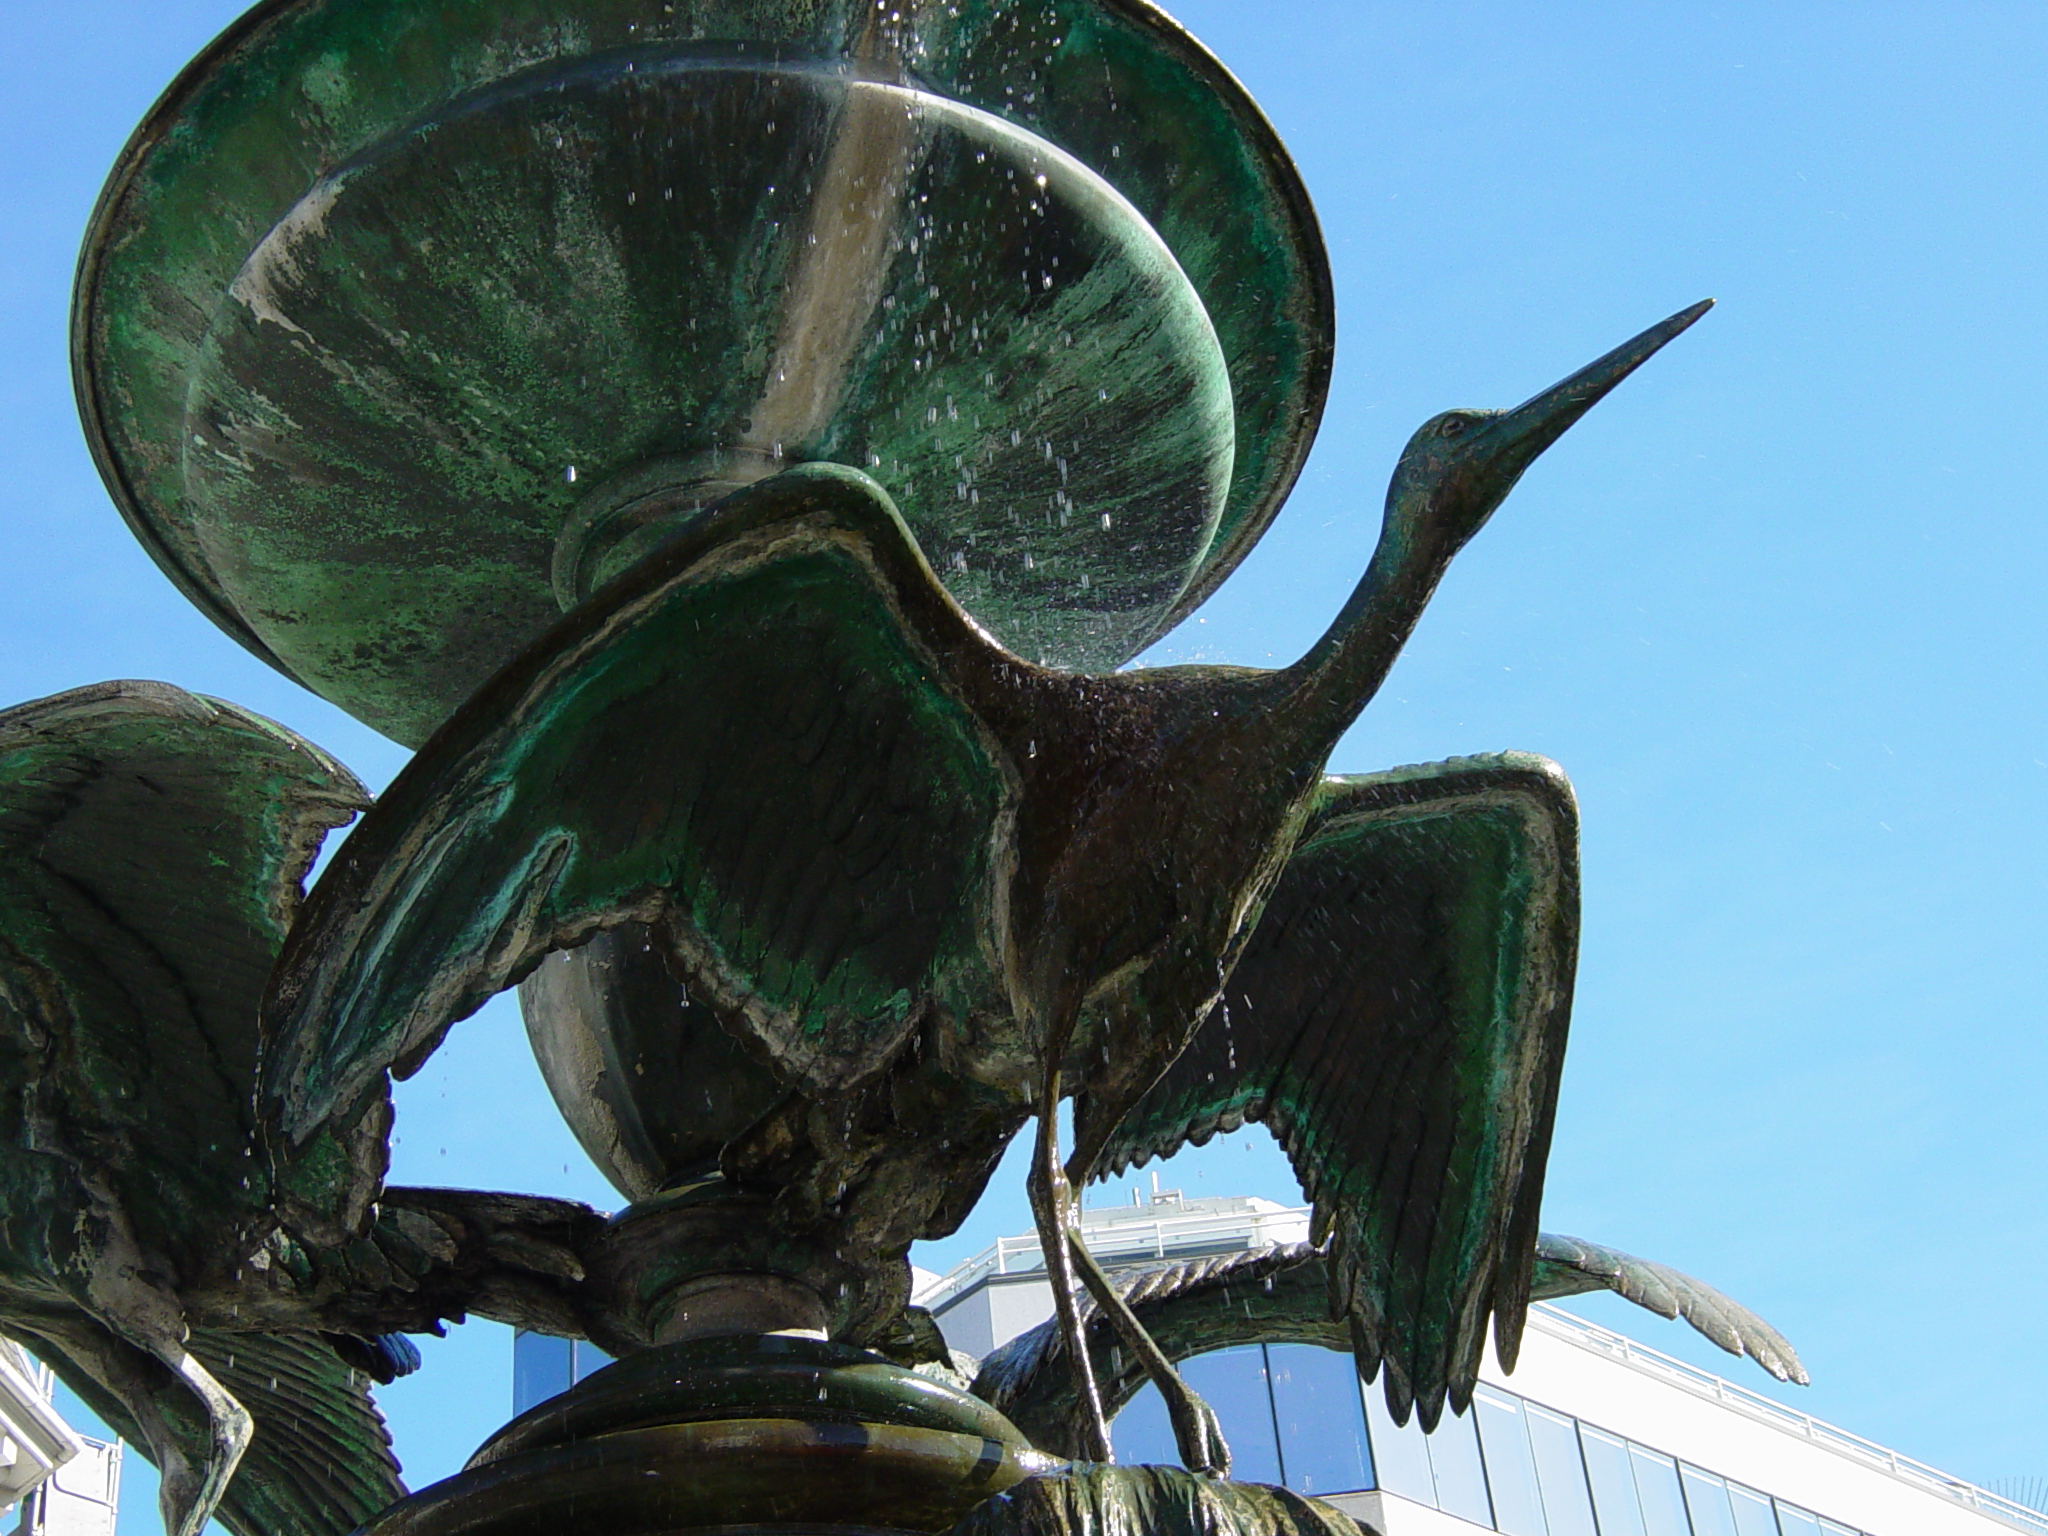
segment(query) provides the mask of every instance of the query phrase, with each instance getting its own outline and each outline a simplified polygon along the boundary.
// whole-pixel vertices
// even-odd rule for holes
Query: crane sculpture
[[[1076,1274],[1156,1369],[1190,1468],[1228,1466],[1212,1414],[1182,1385],[1074,1235],[1073,1184],[1097,1165],[1121,1124],[1212,1011],[1303,833],[1343,798],[1322,776],[1327,755],[1386,675],[1448,564],[1545,448],[1709,305],[1678,313],[1510,412],[1444,412],[1413,435],[1392,477],[1380,540],[1362,581],[1324,637],[1294,666],[1272,671],[1202,666],[1074,675],[1025,662],[990,640],[938,582],[886,493],[856,470],[805,465],[727,499],[536,642],[438,730],[348,841],[287,941],[266,1007],[265,1099],[288,1146],[385,1091],[386,1072],[417,1066],[451,1026],[554,952],[622,922],[649,922],[676,961],[794,1091],[842,1095],[873,1078],[921,1028],[947,1036],[967,1075],[1000,1085],[1039,1120],[1029,1185],[1061,1322],[1088,1406],[1084,1453],[1106,1460],[1108,1437],[1079,1336]],[[1389,1392],[1433,1423],[1445,1400],[1463,1406],[1490,1316],[1509,1355],[1534,1263],[1535,1220],[1568,998],[1569,952],[1543,960],[1536,996],[1510,998],[1512,1049],[1446,1065],[1452,1118],[1422,1143],[1439,1167],[1363,1222],[1348,1150],[1310,1161],[1335,1182],[1335,1288],[1367,1360],[1391,1363]],[[1055,1107],[1078,1090],[1077,1146],[1061,1157]]]
[[[551,1529],[986,1532],[1118,1527],[1339,1536],[1347,1517],[1294,1495],[1233,1484],[1219,1423],[1078,1236],[1077,1185],[1246,1121],[1270,1125],[1314,1201],[1322,1319],[1405,1423],[1468,1405],[1488,1331],[1510,1364],[1543,1249],[1537,1226],[1579,935],[1576,805],[1555,765],[1517,753],[1332,779],[1330,752],[1388,674],[1447,567],[1543,451],[1708,306],[1680,312],[1511,411],[1438,414],[1402,450],[1365,575],[1325,635],[1291,667],[1122,669],[1214,591],[1280,511],[1315,437],[1334,353],[1334,290],[1310,199],[1272,126],[1222,65],[1150,3],[729,0],[263,0],[175,80],[123,151],[86,235],[71,332],[85,434],[119,510],[185,596],[259,659],[417,753],[303,893],[318,842],[366,804],[342,768],[266,721],[154,685],[118,685],[0,716],[0,1171],[24,1216],[0,1225],[0,1330],[30,1341],[165,1467],[166,1520],[189,1536],[215,1507],[242,1536],[497,1536]],[[909,1244],[957,1231],[1011,1142],[1035,1119],[1028,1188],[1073,1386],[1070,1449],[1110,1455],[1085,1308],[1164,1395],[1186,1469],[1058,1466],[983,1399],[925,1374],[945,1342],[910,1300]],[[391,1089],[488,998],[516,984],[543,1073],[574,1132],[630,1203],[607,1220],[562,1201],[383,1187]],[[397,1503],[396,1471],[356,1372],[405,1365],[402,1333],[470,1312],[592,1339],[619,1363],[500,1429],[462,1472]]]
[[[367,1519],[405,1491],[366,1380],[388,1381],[419,1363],[403,1332],[426,1332],[473,1309],[543,1326],[561,1314],[560,1291],[580,1274],[575,1252],[598,1218],[581,1206],[533,1197],[383,1188],[389,1101],[375,1093],[313,1129],[294,1154],[273,1158],[256,1137],[257,1000],[323,834],[354,817],[368,798],[348,770],[286,729],[231,706],[158,683],[103,683],[0,712],[0,1199],[0,1328],[31,1345],[72,1389],[160,1467],[162,1517],[171,1536],[197,1536],[217,1510],[240,1536],[324,1536]]]

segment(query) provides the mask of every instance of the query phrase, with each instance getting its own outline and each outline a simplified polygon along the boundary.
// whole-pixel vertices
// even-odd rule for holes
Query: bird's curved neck
[[[1302,658],[1279,675],[1288,700],[1278,714],[1297,723],[1303,739],[1293,745],[1303,760],[1312,753],[1319,766],[1381,686],[1447,567],[1451,552],[1425,533],[1421,519],[1400,515],[1390,506],[1370,565],[1328,630]]]

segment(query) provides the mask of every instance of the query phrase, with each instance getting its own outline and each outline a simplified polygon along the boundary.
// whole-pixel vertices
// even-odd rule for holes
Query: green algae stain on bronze
[[[598,486],[668,460],[699,461],[714,476],[822,457],[866,468],[893,491],[942,576],[980,620],[1020,652],[1071,667],[1119,664],[1193,605],[1243,553],[1290,486],[1321,409],[1330,336],[1327,273],[1306,198],[1268,126],[1212,59],[1149,7],[1062,0],[999,6],[911,6],[879,25],[864,4],[675,5],[653,19],[623,0],[414,7],[362,0],[264,6],[201,58],[137,134],[102,202],[82,268],[73,344],[89,437],[123,512],[191,598],[248,646],[384,731],[413,744],[553,617],[558,543]]]
[[[650,818],[632,825],[577,817],[586,829],[552,899],[577,906],[629,901],[636,888],[666,888],[723,967],[776,968],[788,1035],[771,1044],[779,1058],[862,1056],[907,1022],[912,1001],[977,941],[989,832],[998,811],[995,770],[967,715],[928,682],[926,669],[869,589],[848,579],[846,556],[828,552],[705,587],[680,588],[659,620],[630,636],[630,658],[608,649],[606,669],[508,742],[523,755],[505,770],[506,792],[533,809],[560,802],[569,813],[644,799],[641,763],[585,755],[591,721],[630,738],[636,711],[646,712],[647,740],[668,739],[672,803],[688,807],[688,836],[649,837]],[[747,717],[751,704],[779,716],[782,730],[751,735],[727,729],[696,743],[672,726],[676,676],[693,678],[722,724]],[[855,868],[884,858],[900,878],[866,890],[857,916],[818,909],[832,898],[815,890],[822,861]],[[761,784],[805,788],[795,764],[816,756],[848,763],[847,785],[782,799],[765,818],[754,802]],[[913,836],[862,837],[882,821],[885,799],[899,818],[913,801],[928,807]],[[814,827],[824,836],[815,847],[792,829]]]
[[[412,718],[386,722],[414,740],[496,669],[484,639],[534,629],[553,613],[558,538],[592,490],[655,460],[857,462],[893,486],[929,556],[979,618],[1016,649],[1049,659],[1103,663],[1155,631],[1206,555],[1230,487],[1234,434],[1225,364],[1203,309],[1167,250],[1113,191],[1067,157],[989,117],[911,91],[722,65],[581,72],[449,113],[323,181],[272,231],[235,276],[190,383],[182,474],[187,501],[208,509],[200,540],[222,588],[273,653],[342,702],[363,710],[385,693],[416,700]],[[849,122],[881,142],[881,168],[841,165]],[[352,613],[381,610],[393,639],[360,633]]]

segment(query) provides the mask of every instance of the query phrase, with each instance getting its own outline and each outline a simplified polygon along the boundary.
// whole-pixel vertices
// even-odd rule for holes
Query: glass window
[[[1446,1409],[1435,1430],[1427,1437],[1435,1485],[1437,1506],[1441,1511],[1489,1528],[1495,1524],[1473,1414],[1454,1415]]]
[[[575,1381],[579,1382],[596,1371],[612,1363],[614,1358],[587,1340],[580,1340],[573,1343],[572,1369]]]
[[[1163,1399],[1157,1388],[1148,1381],[1117,1415],[1112,1425],[1112,1444],[1118,1462],[1131,1465],[1179,1465],[1179,1454]],[[1238,1440],[1226,1433],[1226,1439],[1236,1454]]]
[[[1304,1344],[1267,1345],[1267,1362],[1287,1487],[1315,1495],[1370,1489],[1374,1486],[1357,1371],[1350,1353]]]
[[[1779,1525],[1783,1536],[1819,1536],[1820,1526],[1817,1516],[1779,1501],[1776,1505]]]
[[[1575,1421],[1536,1404],[1524,1405],[1550,1536],[1598,1536]]]
[[[1475,1393],[1473,1414],[1476,1419],[1497,1529],[1509,1536],[1548,1536],[1529,1433],[1525,1423],[1525,1405],[1519,1398],[1482,1386]]]
[[[1382,1386],[1374,1383],[1363,1388],[1373,1464],[1380,1489],[1434,1509],[1436,1500],[1427,1439],[1413,1416],[1405,1426],[1396,1427],[1386,1406]]]
[[[1207,1353],[1180,1363],[1182,1377],[1215,1410],[1233,1457],[1231,1477],[1239,1481],[1274,1484],[1283,1483],[1283,1472],[1278,1455],[1263,1347],[1252,1345]],[[1177,1464],[1177,1453],[1168,1459]]]
[[[1731,1482],[1727,1486],[1737,1536],[1781,1536],[1771,1501],[1766,1495]]]
[[[1626,1441],[1582,1423],[1580,1433],[1585,1465],[1601,1536],[1647,1536]]]
[[[572,1386],[572,1347],[571,1340],[535,1332],[521,1331],[514,1335],[514,1411],[520,1414]]]
[[[1690,1536],[1688,1519],[1681,1495],[1676,1465],[1673,1459],[1631,1443],[1629,1451],[1641,1504],[1645,1536]]]
[[[1722,1478],[1682,1464],[1680,1474],[1687,1510],[1690,1516],[1694,1536],[1738,1536],[1727,1486]]]
[[[1819,1523],[1824,1536],[1859,1536],[1858,1532],[1837,1522],[1822,1517]]]

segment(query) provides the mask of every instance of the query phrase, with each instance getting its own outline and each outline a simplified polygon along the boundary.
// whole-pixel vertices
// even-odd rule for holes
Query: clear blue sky
[[[2044,416],[2048,11],[2029,4],[1432,5],[1184,0],[1178,14],[1243,77],[1294,149],[1325,222],[1340,303],[1340,360],[1321,440],[1301,488],[1241,573],[1154,659],[1291,660],[1332,616],[1369,553],[1387,473],[1409,430],[1441,407],[1508,405],[1693,298],[1722,304],[1545,457],[1454,570],[1391,681],[1332,762],[1346,771],[1512,746],[1551,754],[1573,774],[1585,815],[1585,934],[1578,1003],[1549,1187],[1548,1225],[1677,1263],[1757,1306],[1794,1336],[1816,1385],[1783,1395],[1819,1415],[1977,1481],[2048,1472],[2048,1128],[2041,1113],[2048,844],[2048,438]],[[63,326],[76,244],[103,174],[154,93],[237,9],[232,0],[105,0],[90,10],[14,4],[0,74],[0,560],[11,577],[0,621],[0,698],[17,701],[108,676],[158,676],[270,712],[383,782],[401,752],[259,666],[185,605],[126,534],[87,462],[72,407]],[[608,1197],[546,1104],[511,1010],[495,1005],[402,1093],[396,1178]],[[420,1482],[448,1473],[509,1408],[505,1334],[472,1325],[384,1398],[411,1473]],[[1167,1176],[1195,1191],[1293,1194],[1277,1156],[1240,1138]],[[919,1256],[936,1268],[1027,1222],[1018,1181],[1005,1175],[965,1231]],[[1595,1314],[1757,1387],[1764,1377],[1617,1303]],[[151,1528],[137,1476],[123,1530]]]

